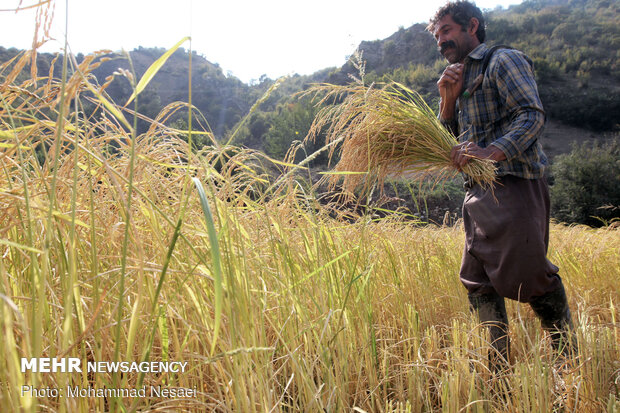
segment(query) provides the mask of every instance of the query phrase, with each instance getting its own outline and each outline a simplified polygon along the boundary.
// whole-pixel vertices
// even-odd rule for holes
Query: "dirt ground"
[[[563,124],[552,120],[548,120],[543,135],[542,142],[544,151],[551,160],[558,155],[570,152],[574,143],[590,142],[594,143],[596,140],[600,143],[611,140],[614,134],[610,132],[600,133]]]

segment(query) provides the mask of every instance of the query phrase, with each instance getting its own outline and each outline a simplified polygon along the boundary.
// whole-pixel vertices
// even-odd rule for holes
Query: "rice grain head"
[[[367,191],[377,183],[382,185],[387,175],[405,175],[420,181],[429,177],[437,183],[456,175],[457,171],[452,164],[450,157],[451,148],[459,142],[441,123],[436,115],[418,93],[398,83],[363,85],[360,81],[349,85],[317,84],[308,89],[302,96],[310,95],[323,107],[316,117],[305,140],[314,140],[321,132],[326,131],[326,145],[338,139],[343,139],[339,160],[327,179],[332,190],[342,178],[342,189],[346,192],[352,192],[361,186],[363,191]],[[495,180],[495,169],[493,161],[474,158],[462,169],[475,183],[488,188]],[[333,148],[329,154],[331,160],[335,153]]]

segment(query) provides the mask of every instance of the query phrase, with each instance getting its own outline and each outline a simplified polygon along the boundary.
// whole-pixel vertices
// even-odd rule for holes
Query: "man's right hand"
[[[463,64],[459,63],[455,63],[450,65],[445,69],[437,83],[438,88],[441,99],[440,104],[440,117],[443,119],[454,119],[455,113],[455,106],[457,98],[459,97],[463,88]]]

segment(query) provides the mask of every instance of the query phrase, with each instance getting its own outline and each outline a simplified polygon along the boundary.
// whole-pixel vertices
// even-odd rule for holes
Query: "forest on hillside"
[[[276,159],[283,159],[293,144],[304,139],[319,108],[308,98],[300,99],[296,94],[314,83],[325,82],[339,84],[351,83],[351,76],[360,76],[352,58],[356,56],[365,64],[364,83],[395,81],[419,92],[432,108],[438,105],[436,82],[446,63],[436,50],[436,45],[424,22],[406,28],[402,28],[386,39],[362,42],[349,61],[341,67],[327,68],[308,76],[296,75],[281,79],[270,79],[264,76],[248,85],[222,71],[217,63],[212,63],[194,51],[177,49],[138,98],[138,111],[142,118],[138,123],[138,132],[143,133],[165,108],[171,109],[176,101],[189,102],[189,84],[192,89],[191,102],[199,116],[194,128],[210,131],[220,141],[259,150]],[[617,136],[620,105],[620,3],[612,0],[526,0],[522,4],[503,9],[485,10],[488,44],[506,44],[522,50],[533,60],[540,93],[549,121],[578,128],[589,136],[605,138]],[[121,104],[129,99],[132,88],[123,71],[135,71],[136,78],[140,78],[154,61],[165,53],[166,49],[140,47],[126,54],[104,53],[95,56],[90,75],[103,85],[111,101]],[[448,193],[449,204],[446,208],[446,190],[438,196],[438,202],[430,201],[431,209],[441,207],[434,215],[441,216],[445,212],[458,210],[460,191],[457,184]],[[60,56],[40,53],[37,59],[37,68],[40,76],[60,74]],[[165,123],[181,130],[187,130],[187,109],[182,106],[166,112]],[[320,136],[316,142],[307,142],[297,154],[297,162],[323,146]],[[0,62],[8,62],[21,51],[0,47]],[[323,153],[313,159],[311,166],[319,170],[327,168],[327,155]],[[85,100],[83,111],[87,116],[97,116],[96,102]],[[196,148],[212,144],[206,135],[193,137]],[[74,66],[94,57],[77,54],[73,62]],[[26,83],[31,68],[25,67],[21,77]],[[394,186],[393,195],[404,192]],[[428,206],[424,212],[429,215]]]
[[[486,10],[487,26],[487,44],[508,44],[527,53],[533,59],[542,99],[550,118],[568,124],[580,126],[598,132],[617,130],[620,104],[620,5],[614,0],[526,0],[522,4],[503,9]],[[433,38],[425,29],[425,22],[402,28],[387,39],[361,42],[358,49],[366,63],[366,82],[394,80],[420,92],[432,106],[436,106],[438,98],[435,83],[445,64],[438,52]],[[348,62],[339,68],[327,68],[309,76],[296,75],[285,79],[278,89],[251,115],[244,131],[237,136],[239,142],[266,151],[275,156],[282,155],[291,142],[307,131],[313,110],[309,104],[294,98],[293,94],[316,82],[345,83],[350,81],[349,74],[356,74],[353,65]],[[248,86],[233,76],[227,76],[219,66],[192,51],[192,104],[203,114],[208,125],[218,138],[227,139],[252,106],[275,81],[263,76]],[[162,108],[175,101],[188,101],[189,51],[180,49],[171,57],[140,98],[140,113],[154,119]],[[101,65],[92,73],[101,85],[120,68],[130,70],[129,58],[138,77],[166,50],[162,48],[140,48],[127,54],[100,55]],[[131,88],[127,79],[118,76],[106,89],[113,102],[124,102],[130,96]],[[58,65],[59,59],[52,54],[39,54],[37,64],[40,73],[48,73],[54,61]],[[20,51],[0,47],[0,62],[7,62]],[[76,58],[78,65],[85,57],[79,53]],[[180,112],[174,120],[184,119]]]
[[[620,6],[618,2],[602,0],[534,0],[503,10],[487,11],[487,44],[506,44],[522,50],[533,59],[542,100],[549,118],[570,125],[579,126],[599,133],[617,130],[620,108]],[[434,39],[425,29],[425,24],[417,24],[408,29],[402,29],[387,39],[373,42],[363,42],[359,49],[367,64],[366,83],[394,80],[420,92],[431,106],[437,107],[438,99],[435,83],[446,64],[437,51]],[[282,151],[281,146],[287,146],[284,137],[293,137],[297,131],[307,131],[309,116],[305,116],[313,110],[308,103],[290,99],[285,95],[274,110],[268,107],[262,112],[254,114],[249,123],[250,133],[244,134],[253,142],[265,142],[265,149],[276,155]],[[328,74],[326,81],[348,82],[346,74],[356,72],[350,63]],[[283,123],[290,126],[285,131]]]

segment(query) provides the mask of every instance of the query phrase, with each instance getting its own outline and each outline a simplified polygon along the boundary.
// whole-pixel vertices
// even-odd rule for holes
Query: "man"
[[[440,120],[459,137],[460,143],[453,148],[451,154],[452,162],[459,170],[473,158],[490,159],[497,163],[497,183],[491,191],[466,181],[467,191],[463,206],[463,213],[466,241],[459,277],[467,290],[471,306],[489,329],[493,351],[489,356],[491,369],[498,372],[508,366],[509,354],[508,323],[504,298],[529,303],[545,329],[550,332],[554,349],[566,357],[575,341],[569,331],[572,327],[570,313],[564,288],[556,267],[546,257],[549,234],[549,202],[548,187],[544,176],[547,160],[539,139],[543,129],[545,117],[534,78],[531,61],[521,52],[510,48],[501,48],[494,51],[483,74],[484,57],[491,51],[485,43],[485,27],[483,14],[475,5],[466,1],[455,1],[439,9],[427,28],[436,38],[439,51],[450,62],[437,83],[440,95]]]

